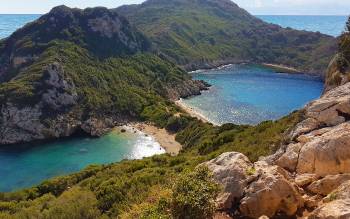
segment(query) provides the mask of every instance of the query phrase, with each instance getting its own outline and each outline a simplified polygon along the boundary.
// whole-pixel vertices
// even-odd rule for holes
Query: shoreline
[[[175,156],[179,154],[182,148],[181,144],[175,140],[175,134],[170,133],[164,129],[159,128],[153,125],[147,123],[137,122],[132,122],[134,123],[129,123],[126,125],[143,133],[146,135],[152,136],[156,142],[158,142],[162,148],[166,151],[166,153],[172,156]]]
[[[286,66],[285,65],[277,64],[265,63],[261,63],[263,64],[259,64],[265,67],[269,68],[277,72],[277,73],[281,73],[298,74],[307,74],[309,73],[304,73],[295,68]]]
[[[260,63],[245,61],[246,62],[242,61],[241,62],[237,62],[227,63],[219,65],[215,65],[211,67],[205,68],[200,68],[193,70],[188,71],[187,70],[188,74],[193,74],[202,72],[206,71],[215,70],[219,70],[233,65],[237,65],[252,64],[259,65],[270,69],[275,71],[277,73],[297,74],[302,74],[311,75],[315,75],[309,72],[304,72],[292,67],[289,67],[282,64],[264,63]]]
[[[218,126],[219,125],[215,123],[209,120],[209,119],[199,112],[195,110],[191,107],[187,105],[183,102],[183,99],[181,99],[176,101],[175,100],[175,105],[176,105],[182,109],[183,111],[187,113],[191,116],[198,119],[203,122],[206,123],[210,123],[214,125],[214,126]]]

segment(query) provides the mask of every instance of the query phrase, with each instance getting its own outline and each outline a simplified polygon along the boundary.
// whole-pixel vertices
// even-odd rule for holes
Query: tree
[[[198,167],[192,172],[188,172],[182,175],[176,183],[173,188],[172,205],[172,213],[174,218],[179,219],[203,219],[212,218],[213,214],[215,211],[215,200],[218,194],[219,190],[219,186],[215,183],[209,170],[205,167]]]

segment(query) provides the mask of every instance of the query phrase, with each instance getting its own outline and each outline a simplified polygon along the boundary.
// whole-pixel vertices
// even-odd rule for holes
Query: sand
[[[175,134],[168,133],[165,129],[161,129],[147,123],[131,123],[130,126],[148,135],[153,136],[156,141],[160,144],[162,148],[164,148],[167,153],[173,156],[174,156],[178,155],[182,148],[182,145],[175,140]]]
[[[179,100],[174,103],[179,107],[185,112],[187,113],[193,117],[194,117],[200,120],[205,123],[212,123],[214,125],[218,125],[210,121],[209,120],[209,119],[200,113],[196,111],[192,108],[184,103],[182,99]]]
[[[300,75],[300,71],[294,68],[285,66],[283,65],[274,64],[266,63],[261,64],[266,67],[271,68],[277,71],[281,71],[287,73],[299,73]]]

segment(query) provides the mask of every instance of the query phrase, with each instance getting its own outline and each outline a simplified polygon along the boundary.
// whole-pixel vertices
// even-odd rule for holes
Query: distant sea
[[[10,35],[19,28],[23,27],[26,23],[33,21],[40,17],[40,15],[30,15],[28,14],[24,15],[0,14],[0,39],[7,37]]]
[[[339,36],[345,28],[345,24],[348,16],[322,16],[312,15],[308,16],[294,15],[258,15],[257,17],[265,21],[270,23],[277,24],[283,27],[288,27],[299,30],[304,30],[316,32],[319,32],[333,36]]]

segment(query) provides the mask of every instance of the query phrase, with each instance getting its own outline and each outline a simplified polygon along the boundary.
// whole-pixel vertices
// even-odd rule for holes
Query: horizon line
[[[262,14],[258,13],[260,14],[252,14],[250,15],[257,16],[350,16],[350,15],[344,14],[268,14],[264,13]],[[50,12],[45,12],[47,13],[0,13],[0,15],[43,15],[48,13]]]

